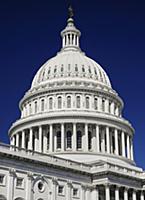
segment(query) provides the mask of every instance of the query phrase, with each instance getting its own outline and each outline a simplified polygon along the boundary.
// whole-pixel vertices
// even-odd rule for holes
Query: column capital
[[[52,177],[52,180],[53,184],[57,185],[58,183],[58,179],[56,177]]]
[[[16,176],[16,170],[14,168],[10,168],[9,171],[9,175],[12,176]]]
[[[67,185],[70,187],[72,187],[72,181],[71,180],[67,180]]]
[[[27,172],[27,175],[28,179],[33,179],[33,173],[31,172]]]

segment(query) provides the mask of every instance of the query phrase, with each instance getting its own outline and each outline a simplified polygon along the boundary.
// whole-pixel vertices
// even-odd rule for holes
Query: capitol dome
[[[67,50],[67,51],[62,50],[62,51],[57,54],[57,55],[46,62],[39,70],[34,78],[34,79],[32,83],[32,88],[55,81],[55,80],[60,81],[65,79],[66,81],[72,79],[72,80],[77,78],[79,80],[83,79],[83,80],[92,82],[111,88],[111,85],[108,77],[106,73],[100,65],[93,60],[87,57],[84,53],[77,49],[76,50],[68,49]]]
[[[75,160],[86,163],[100,161],[108,161],[114,163],[115,159],[119,160],[120,164],[130,163],[134,164],[133,158],[132,139],[134,130],[129,122],[122,117],[123,102],[115,90],[112,89],[110,81],[106,73],[102,67],[92,59],[87,57],[80,49],[79,40],[81,33],[74,25],[74,20],[70,17],[67,21],[67,27],[61,32],[62,40],[62,47],[55,57],[50,59],[39,69],[34,78],[30,89],[26,93],[20,102],[21,118],[14,123],[10,129],[9,134],[11,139],[11,143],[17,146],[41,153],[50,154],[63,158]]]

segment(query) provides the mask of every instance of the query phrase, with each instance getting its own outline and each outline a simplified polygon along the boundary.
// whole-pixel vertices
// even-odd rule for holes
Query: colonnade
[[[44,112],[61,110],[68,109],[78,109],[85,110],[102,112],[111,114],[117,116],[121,116],[121,109],[117,102],[115,102],[107,97],[93,95],[91,94],[86,94],[82,93],[78,94],[72,93],[66,95],[65,92],[64,94],[58,95],[57,94],[44,97],[33,100],[33,99],[30,101],[25,103],[22,107],[22,117],[26,117],[31,115]]]
[[[132,135],[125,132],[116,128],[96,124],[78,123],[60,123],[62,124],[57,124],[41,125],[37,127],[31,127],[18,132],[12,135],[11,140],[11,145],[25,149],[39,152],[48,153],[60,151],[61,152],[69,150],[74,151],[92,152],[97,153],[105,153],[119,155],[127,158],[133,160],[133,146]]]
[[[145,200],[145,191],[141,190],[138,190],[134,188],[120,186],[114,185],[104,184],[106,185],[95,186],[93,190],[92,191],[92,200]]]

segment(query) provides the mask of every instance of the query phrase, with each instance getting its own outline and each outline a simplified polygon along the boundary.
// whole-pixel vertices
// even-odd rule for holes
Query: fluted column
[[[53,125],[51,123],[49,127],[50,129],[50,134],[49,141],[50,139],[49,144],[49,151],[52,152],[53,150]]]
[[[133,190],[132,197],[133,200],[136,200],[137,198],[136,194],[136,190]]]
[[[100,152],[100,140],[99,129],[99,125],[96,125],[96,142],[97,152]]]
[[[107,146],[107,153],[111,154],[110,153],[110,140],[109,127],[106,127],[106,132]]]
[[[144,191],[141,191],[141,200],[145,200],[144,193]]]
[[[19,147],[19,133],[17,133],[16,136],[16,147]]]
[[[35,139],[34,141],[35,143],[34,145],[35,149],[34,149],[37,153],[39,150],[39,139],[37,138],[39,138],[38,134],[38,130],[35,129],[34,135]]]
[[[57,198],[57,184],[58,186],[57,180],[58,179],[54,178],[52,180],[53,186],[52,184],[53,189],[52,187],[53,194],[52,192],[53,196],[52,200],[56,200]]]
[[[120,187],[116,186],[115,191],[115,200],[119,200],[119,188]]]
[[[119,130],[115,129],[115,154],[118,155],[119,154],[118,141],[118,131]]]
[[[32,200],[32,184],[33,174],[30,172],[29,171],[27,175],[26,186],[26,192],[27,190],[26,195],[26,200]]]
[[[23,130],[22,133],[22,148],[25,149],[25,130]]]
[[[98,187],[95,186],[92,190],[91,196],[91,200],[99,200],[99,191]]]
[[[76,151],[76,147],[77,149],[76,144],[77,140],[77,136],[76,123],[73,123],[73,140],[72,138],[73,151]]]
[[[128,200],[128,189],[126,187],[124,190],[124,200]]]
[[[83,147],[84,151],[88,151],[88,124],[85,124],[85,145]]]
[[[110,200],[110,186],[107,184],[105,187],[106,200]]]
[[[73,182],[69,181],[67,183],[67,200],[72,200],[72,191],[71,193],[72,187],[72,183]]]
[[[102,129],[101,130],[101,152],[105,153],[105,132],[104,128]]]
[[[32,141],[33,143],[33,128],[30,128],[29,131],[29,139],[28,146],[28,150],[32,150],[33,148]]]
[[[127,135],[127,158],[130,159],[130,137],[131,136]]]
[[[126,157],[125,150],[125,134],[123,130],[121,134],[122,148],[122,156],[125,157]]]
[[[114,115],[114,111],[115,105],[113,101],[111,104],[111,114]]]
[[[39,126],[39,133],[38,131],[39,137],[39,152],[42,152],[42,126]]]
[[[132,162],[134,159],[133,146],[133,139],[132,136],[130,140],[131,144],[130,147],[131,145],[131,158]]]
[[[43,131],[43,152],[46,153],[47,153],[47,127],[45,127],[45,129]]]
[[[64,151],[65,149],[65,138],[66,138],[64,134],[65,134],[64,131],[64,123],[62,123],[61,126],[61,151]]]
[[[82,184],[81,191],[81,200],[87,200],[85,194],[86,187],[83,185]]]
[[[100,97],[98,97],[98,111],[102,111],[102,98]]]
[[[109,113],[109,100],[107,99],[105,99],[105,112],[108,113]]]
[[[9,171],[8,179],[7,188],[7,199],[9,200],[13,200],[14,198],[14,181],[16,174],[15,173],[15,169],[11,168]]]
[[[90,200],[90,196],[91,198],[90,193],[90,188],[88,186],[86,189],[86,200]]]

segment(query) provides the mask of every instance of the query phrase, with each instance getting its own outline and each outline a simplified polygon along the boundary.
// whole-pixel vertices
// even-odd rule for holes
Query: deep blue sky
[[[82,31],[81,46],[88,56],[100,63],[107,72],[114,88],[123,99],[125,104],[124,115],[133,125],[136,130],[134,140],[135,158],[138,165],[145,168],[145,1],[137,0],[89,0],[71,0],[75,10],[75,20],[76,26]],[[39,68],[47,59],[55,55],[61,46],[60,31],[66,26],[67,11],[66,0],[21,0],[4,0],[0,2],[0,140],[4,142],[8,143],[8,130],[10,126],[19,116],[19,112],[18,103],[24,94],[30,87],[32,79]]]

